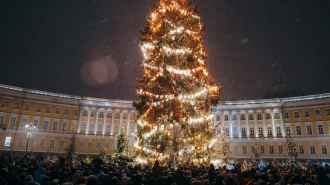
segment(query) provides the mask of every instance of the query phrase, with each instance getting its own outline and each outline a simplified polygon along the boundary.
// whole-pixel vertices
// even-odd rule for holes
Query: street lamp
[[[29,145],[29,141],[32,136],[32,132],[31,134],[32,128],[37,128],[34,126],[33,125],[32,121],[31,123],[27,123],[25,126],[28,131],[27,136],[26,152],[27,154],[28,147]]]

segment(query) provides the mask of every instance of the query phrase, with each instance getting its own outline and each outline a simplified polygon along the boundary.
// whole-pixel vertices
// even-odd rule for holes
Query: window
[[[99,150],[100,148],[100,143],[98,143],[100,142],[96,143],[96,150]]]
[[[98,124],[98,128],[97,133],[101,134],[103,131],[103,124]]]
[[[284,118],[289,118],[289,116],[288,112],[284,112]]]
[[[254,136],[255,135],[254,131],[254,127],[250,127],[250,136]]]
[[[216,115],[216,121],[220,121],[220,115]]]
[[[311,154],[315,154],[315,148],[312,144],[310,147],[310,152]]]
[[[320,110],[316,109],[318,110],[315,110],[315,113],[316,117],[321,116]]]
[[[286,132],[287,134],[291,134],[291,130],[290,126],[286,126]]]
[[[262,120],[262,115],[261,114],[257,114],[257,120]]]
[[[11,137],[9,136],[7,136],[5,140],[4,146],[10,146],[11,142]]]
[[[311,117],[309,115],[309,111],[307,109],[306,111],[305,109],[304,114],[306,118]]]
[[[327,115],[328,116],[330,116],[330,108],[328,108],[326,109]]]
[[[119,125],[117,123],[114,127],[114,134],[118,134],[119,132]]]
[[[99,115],[100,118],[104,118],[104,112],[100,112]]]
[[[127,135],[127,129],[126,124],[123,124],[121,128],[124,132],[125,135]]]
[[[81,126],[81,132],[86,132],[86,123],[84,121]]]
[[[270,154],[274,154],[274,147],[272,146],[270,146]]]
[[[79,146],[82,150],[83,146],[84,142],[83,144],[82,140],[79,144]]]
[[[265,154],[265,150],[264,146],[260,146],[260,150],[261,154]]]
[[[240,128],[242,129],[242,136],[246,136],[246,128],[244,127]]]
[[[276,127],[276,135],[279,136],[281,135],[281,128],[278,124]]]
[[[269,120],[270,118],[270,114],[268,112],[266,115],[266,119]]]
[[[71,126],[72,128],[71,129],[72,131],[76,131],[77,129],[77,123],[75,122],[73,122]]]
[[[78,116],[78,110],[74,110],[74,116]]]
[[[95,117],[96,113],[97,112],[93,111],[92,110],[91,117]]]
[[[60,114],[60,109],[61,108],[57,107],[55,112],[56,114]]]
[[[256,146],[251,146],[251,150],[253,153],[257,151],[256,148]]]
[[[217,135],[221,134],[221,127],[219,125],[216,129],[216,133]]]
[[[130,125],[130,135],[134,134],[135,130],[135,125]],[[219,127],[218,126],[218,128],[219,128]],[[221,130],[221,129],[220,128],[220,130]],[[220,132],[221,134],[221,131]]]
[[[243,154],[247,154],[247,146],[243,146]]]
[[[115,114],[115,119],[120,119],[120,114],[118,113]]]
[[[39,123],[39,119],[34,119],[33,123],[33,127],[36,128],[38,128]]]
[[[92,147],[92,143],[90,142],[88,142],[88,148],[90,151]]]
[[[106,142],[104,145],[104,149],[107,150],[108,148],[108,144],[110,143]]]
[[[93,133],[94,131],[94,123],[90,123],[89,132]]]
[[[65,115],[69,115],[69,108],[66,108],[65,111]]]
[[[23,116],[21,124],[21,128],[25,127],[26,123],[27,125],[28,120],[25,116],[24,118]],[[0,117],[0,124],[1,122],[1,115]]]
[[[111,130],[111,124],[107,124],[106,129],[105,133],[106,131],[106,134],[110,134]]]
[[[0,115],[0,124],[4,124],[4,118],[5,116],[4,115]]]
[[[307,125],[307,134],[311,135],[312,133],[312,126],[311,125]]]
[[[59,130],[58,129],[58,122],[56,121],[54,121],[52,130],[55,131]]]
[[[232,120],[237,120],[237,115],[232,115]]]
[[[47,131],[48,130],[49,120],[44,120],[43,127],[42,129],[45,131]]]
[[[29,111],[30,109],[30,104],[25,104],[25,106],[24,110]]]
[[[302,134],[301,131],[301,127],[300,126],[296,126],[296,133],[297,135],[301,135]]]
[[[40,144],[40,148],[44,148],[45,144],[45,139],[41,139]]]
[[[234,146],[234,150],[235,154],[238,154],[238,146]]]
[[[233,134],[234,138],[236,136],[238,136],[238,131],[236,126],[234,126],[233,129]]]
[[[14,109],[18,109],[19,105],[19,103],[17,102],[15,102],[13,108]]]
[[[21,147],[23,142],[23,138],[18,138],[18,141],[17,146],[20,147]]]
[[[227,121],[229,120],[228,115],[225,115],[225,116],[224,120]]]
[[[83,112],[83,116],[86,117],[87,117],[87,111],[85,109]]]
[[[225,131],[227,136],[229,136],[229,127],[225,127]]]
[[[60,149],[64,149],[64,141],[62,141],[64,140],[60,141]]]
[[[299,152],[300,154],[304,154],[304,149],[303,145],[299,145]]]
[[[51,113],[51,108],[52,107],[48,106],[46,108],[46,113]]]
[[[15,117],[11,117],[9,125],[10,129],[11,128],[15,127],[16,123],[16,115]]]
[[[262,136],[263,134],[263,130],[262,126],[259,126],[259,136]]]
[[[295,111],[294,114],[294,118],[299,118],[299,112]]]
[[[245,120],[245,115],[240,115],[240,119],[243,120]]]
[[[106,117],[109,118],[111,118],[111,113],[106,113]]]
[[[34,138],[30,138],[28,145],[28,148],[32,148],[34,145]]]
[[[275,113],[274,119],[275,118],[276,119],[280,119],[279,113]]]
[[[253,115],[251,114],[249,114],[249,120],[254,120],[253,117]]]
[[[324,134],[323,127],[323,125],[318,125],[318,130],[319,134]]]
[[[322,150],[322,154],[327,154],[327,150],[326,145],[323,145],[321,146]]]
[[[37,105],[36,110],[36,112],[41,112],[41,105]]]
[[[66,122],[63,123],[62,132],[66,132],[67,130],[68,123]]]
[[[53,149],[55,148],[55,140],[51,140],[50,144],[50,148]]]
[[[8,106],[8,100],[3,100],[1,108],[2,107],[3,108],[7,108]]]
[[[277,146],[279,147],[279,154],[283,154],[284,153],[283,150],[283,146],[279,145],[281,146]]]
[[[126,120],[127,118],[127,114],[123,114],[123,119]]]
[[[268,136],[272,135],[272,127],[270,126],[267,127]]]

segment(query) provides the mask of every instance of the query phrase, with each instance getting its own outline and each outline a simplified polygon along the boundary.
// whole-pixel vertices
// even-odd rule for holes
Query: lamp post
[[[28,131],[27,136],[26,152],[26,154],[28,149],[29,143],[29,141],[32,136],[32,132],[31,134],[32,128],[35,128],[35,125],[34,127],[32,121],[31,123],[27,123],[25,126]]]

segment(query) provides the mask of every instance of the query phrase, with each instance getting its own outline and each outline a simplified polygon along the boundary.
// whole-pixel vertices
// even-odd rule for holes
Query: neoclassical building
[[[0,85],[0,152],[15,156],[26,152],[39,153],[63,153],[70,141],[72,130],[77,132],[76,146],[79,154],[98,155],[102,149],[111,155],[115,142],[115,135],[123,128],[130,141],[130,149],[133,153],[134,132],[136,131],[135,118],[137,113],[132,105],[132,101],[104,99],[75,96],[53,93],[4,85]],[[221,101],[218,106],[213,107],[214,124],[224,127],[230,143],[231,156],[240,159],[251,158],[253,147],[257,145],[264,159],[285,158],[285,135],[289,131],[294,139],[298,153],[298,158],[303,159],[322,160],[329,159],[328,148],[330,144],[330,94],[321,94],[304,96],[302,92],[294,85],[282,81],[270,87],[266,93],[264,99],[235,101]],[[220,133],[220,126],[216,133]]]

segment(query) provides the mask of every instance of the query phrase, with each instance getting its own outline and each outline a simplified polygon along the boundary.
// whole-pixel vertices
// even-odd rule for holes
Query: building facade
[[[130,150],[133,154],[134,134],[136,130],[135,118],[137,113],[132,105],[133,101],[103,99],[59,94],[4,85],[0,85],[0,129],[0,152],[15,156],[26,152],[33,153],[64,153],[69,143],[73,132],[77,132],[76,139],[77,154],[83,154],[98,155],[103,149],[110,155],[114,149],[115,137],[123,128],[130,141]],[[230,143],[231,156],[240,159],[251,159],[253,147],[258,146],[263,158],[286,158],[285,133],[290,132],[296,144],[299,159],[311,159],[322,160],[330,158],[328,151],[330,144],[330,94],[316,95],[269,99],[236,101],[223,101],[213,108],[213,116],[214,125],[222,126],[228,135],[227,139]],[[217,127],[216,135],[221,131],[221,127]]]

